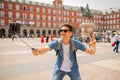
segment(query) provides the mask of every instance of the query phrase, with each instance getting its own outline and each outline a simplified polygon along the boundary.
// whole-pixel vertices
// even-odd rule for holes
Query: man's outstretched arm
[[[36,49],[32,51],[33,54],[37,56],[45,53],[49,51],[50,51],[50,47],[48,46],[41,48],[34,48]]]

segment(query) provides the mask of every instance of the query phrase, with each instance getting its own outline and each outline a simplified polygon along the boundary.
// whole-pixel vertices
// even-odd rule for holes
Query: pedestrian
[[[49,36],[47,34],[46,39],[46,43],[50,42],[49,41]]]
[[[13,34],[12,37],[12,41],[14,41],[15,36]]]
[[[27,36],[27,37],[29,41],[30,36],[29,33]]]
[[[68,24],[64,24],[61,28],[59,32],[61,39],[62,43],[61,44],[62,46],[60,48],[59,53],[58,53],[56,62],[53,75],[53,79],[51,80],[63,80],[64,76],[67,75],[69,76],[71,80],[81,80],[80,74],[77,61],[76,62],[75,57],[73,53],[74,53],[71,48],[72,46],[70,45],[72,45],[71,41],[73,28],[72,26]],[[83,44],[79,41],[78,40],[74,40],[74,43],[77,50],[81,50],[86,52],[87,53],[91,54],[91,55],[95,54],[96,50],[96,43],[95,38],[94,40],[90,40],[92,41],[89,48],[88,48]],[[34,48],[36,49],[32,51],[33,54],[37,56],[38,55],[44,54],[45,53],[53,49],[56,51],[57,51],[58,41],[59,40],[55,40],[51,42],[48,44],[49,45],[43,48]]]
[[[3,36],[2,34],[2,41],[5,37],[4,34]]]
[[[114,37],[115,45],[114,49],[112,50],[117,53],[118,53],[119,46],[120,40],[120,36],[118,31],[117,31]]]
[[[44,43],[44,36],[43,35],[39,38],[41,39],[41,43]]]

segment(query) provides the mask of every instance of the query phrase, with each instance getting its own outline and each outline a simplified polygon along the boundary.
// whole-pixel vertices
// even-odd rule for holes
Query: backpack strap
[[[74,39],[69,40],[71,41],[72,47],[71,47],[74,54],[75,61],[77,62],[76,55],[76,49],[77,51],[74,41]],[[58,43],[56,51],[56,56],[57,56],[62,45],[62,41],[60,40],[58,40]]]
[[[62,41],[60,40],[58,40],[58,43],[56,51],[56,56],[57,56],[61,47],[62,43]]]
[[[75,61],[77,62],[76,53],[76,49],[77,51],[74,41],[74,39],[71,39],[72,49],[72,50],[74,54]]]

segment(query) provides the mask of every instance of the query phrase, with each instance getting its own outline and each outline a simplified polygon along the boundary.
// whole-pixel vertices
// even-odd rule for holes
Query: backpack
[[[77,63],[76,54],[76,49],[77,51],[74,41],[74,39],[69,40],[71,41],[72,46],[72,50],[74,54],[75,60]],[[62,45],[62,41],[60,40],[58,40],[58,43],[56,52],[56,56],[57,56]]]

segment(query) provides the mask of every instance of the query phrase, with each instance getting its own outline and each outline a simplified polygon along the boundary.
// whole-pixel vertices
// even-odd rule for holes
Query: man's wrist
[[[41,50],[39,48],[38,53],[41,54]]]
[[[96,47],[89,47],[91,48],[89,49],[96,50]]]

